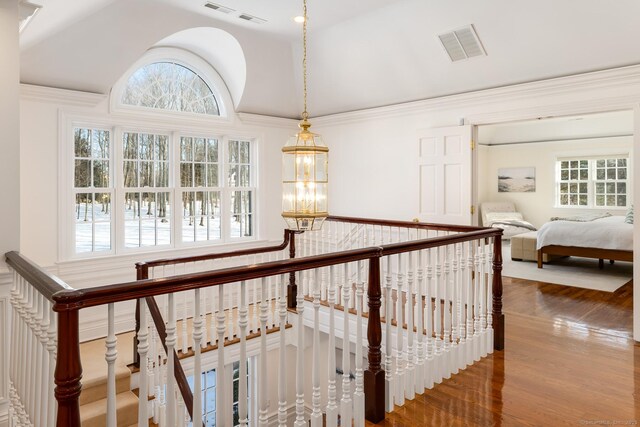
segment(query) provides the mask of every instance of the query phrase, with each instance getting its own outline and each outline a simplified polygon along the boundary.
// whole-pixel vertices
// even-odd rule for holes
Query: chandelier
[[[320,136],[308,130],[312,126],[308,120],[307,101],[307,2],[304,0],[303,31],[303,80],[304,110],[302,114],[302,120],[299,124],[300,131],[294,136],[290,138],[282,149],[283,155],[283,210],[282,215],[290,229],[300,231],[319,230],[328,215],[328,147],[324,145]]]

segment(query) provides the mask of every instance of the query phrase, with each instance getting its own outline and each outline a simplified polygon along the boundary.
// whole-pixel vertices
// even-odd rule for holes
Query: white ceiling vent
[[[259,18],[255,16],[250,15],[245,13],[241,13],[238,17],[241,19],[252,22],[260,24],[267,22],[265,19]]]
[[[479,56],[486,56],[486,53],[472,25],[443,34],[439,35],[439,39],[453,62]]]
[[[204,6],[213,10],[223,13],[228,14],[235,11],[235,10],[222,5],[209,2],[206,2]]]

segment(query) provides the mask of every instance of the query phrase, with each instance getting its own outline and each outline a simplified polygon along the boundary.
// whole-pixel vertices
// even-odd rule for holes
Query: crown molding
[[[554,78],[434,98],[349,112],[321,116],[312,119],[316,125],[336,125],[371,120],[378,118],[386,118],[456,109],[518,101],[535,101],[543,97],[561,97],[595,92],[602,90],[623,94],[607,99],[607,110],[614,108],[626,109],[640,101],[640,64],[618,68]],[[514,117],[540,116],[541,106],[550,103],[546,102],[527,108],[512,110]],[[585,99],[584,112],[604,111],[602,99]],[[564,102],[560,101],[548,109],[556,115],[562,110]],[[566,110],[575,115],[575,100],[566,102]],[[473,116],[478,120],[491,120],[491,113]],[[500,119],[504,119],[504,108],[498,108]]]
[[[108,95],[57,88],[26,84],[23,83],[20,90],[21,100],[36,101],[83,107],[95,107],[101,102],[107,99]]]
[[[298,120],[293,119],[289,118],[272,116],[250,113],[236,113],[242,123],[248,125],[275,127],[287,129],[292,129],[294,132],[296,128],[297,130]]]

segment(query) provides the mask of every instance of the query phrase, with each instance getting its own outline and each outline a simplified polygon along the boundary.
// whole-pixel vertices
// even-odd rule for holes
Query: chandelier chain
[[[308,19],[307,14],[307,0],[303,0],[303,15],[304,19],[303,24],[303,87],[304,105],[304,109],[302,115],[303,119],[306,120],[308,119],[309,115],[307,111],[307,23]]]

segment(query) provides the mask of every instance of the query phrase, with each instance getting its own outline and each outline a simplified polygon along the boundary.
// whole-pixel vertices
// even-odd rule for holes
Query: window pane
[[[193,175],[192,177],[193,171],[193,165],[189,163],[185,164],[184,163],[180,165],[181,177],[181,186],[184,187],[193,187]]]
[[[578,191],[578,184],[576,183],[571,183],[570,186],[570,193],[577,193]]]
[[[576,194],[572,194],[571,196],[570,194],[570,205],[577,205],[578,203],[578,196]]]
[[[603,183],[596,183],[595,188],[596,193],[601,194],[605,193],[605,184]]]
[[[607,195],[606,198],[606,205],[609,206],[615,206],[615,195]]]
[[[577,161],[571,161],[570,164],[571,168],[578,168],[579,162]]]
[[[616,169],[612,168],[608,169],[607,170],[607,179],[616,179]]]
[[[205,160],[205,140],[202,138],[196,138],[194,142],[194,161],[199,162],[204,162]]]
[[[247,141],[241,141],[240,144],[240,151],[239,162],[242,163],[246,163],[246,164],[250,163],[250,143]]]
[[[229,162],[232,163],[238,163],[239,159],[239,152],[238,141],[229,141]]]
[[[565,181],[569,179],[569,171],[567,170],[562,170],[561,173],[561,180],[563,180]]]
[[[599,168],[604,168],[605,166],[605,160],[597,160],[596,162],[596,166]]]
[[[138,166],[137,162],[133,161],[124,161],[123,167],[124,181],[124,187],[138,187]]]
[[[569,167],[569,162],[567,161],[562,161],[561,164],[561,168],[565,169]]]
[[[579,197],[579,205],[582,206],[587,206],[588,202],[587,195],[583,194],[582,193]]]
[[[153,168],[153,162],[140,162],[140,187],[153,187],[154,185],[153,179],[154,175]]]
[[[616,160],[614,159],[606,159],[607,167],[615,167],[616,165]]]
[[[560,200],[560,204],[563,205],[568,205],[568,195],[561,195]]]
[[[563,193],[567,193],[568,191],[568,184],[566,183],[561,183],[560,186],[560,192]]]
[[[597,174],[597,179],[602,180],[606,179],[605,178],[605,169],[597,169],[596,176]]]
[[[617,159],[617,166],[620,167],[626,167],[627,163],[627,159]]]
[[[194,186],[197,187],[201,187],[205,186],[205,167],[206,165],[201,163],[197,163],[195,164],[194,165]]]
[[[576,169],[574,169],[570,171],[570,179],[573,180],[577,180],[579,176],[578,174],[578,170]]]
[[[123,155],[125,159],[138,159],[138,135],[135,133],[125,133],[124,136]]]
[[[586,194],[588,190],[587,191],[588,184],[586,183],[580,183],[579,186],[579,192],[582,194]]]
[[[160,162],[156,164],[155,177],[155,183],[157,187],[169,187],[169,170],[167,162]]]
[[[617,192],[619,194],[626,194],[626,183],[622,182],[618,182],[616,186]]]
[[[580,160],[580,166],[581,170],[583,168],[588,168],[588,161],[586,160]]]
[[[231,207],[232,211],[231,224],[231,237],[246,237],[252,235],[252,228],[251,217],[246,214],[252,213],[252,191],[233,191],[231,194]]]
[[[192,161],[193,159],[193,142],[192,138],[186,137],[182,137],[181,140],[181,160],[184,161]]]
[[[109,187],[109,161],[103,161],[97,160],[93,162],[93,186],[99,188],[105,188]]]
[[[617,178],[620,179],[627,179],[627,169],[625,168],[620,168],[622,169],[618,169],[617,174]]]
[[[605,206],[605,196],[603,195],[600,195],[596,196],[596,206]]]
[[[626,206],[626,196],[624,195],[618,195],[617,198],[617,206],[623,207]]]
[[[616,184],[613,182],[607,182],[606,185],[606,193],[610,194],[615,193],[615,188]]]
[[[159,135],[157,138],[157,141],[155,145],[155,152],[154,157],[156,160],[167,161],[168,159],[168,146],[167,137],[163,135]]]
[[[212,90],[202,78],[193,71],[181,65],[168,62],[159,62],[143,66],[131,75],[126,86],[121,100],[124,104],[149,108],[212,115],[219,115],[219,108]]]
[[[581,169],[580,172],[580,180],[587,180],[588,178],[588,170],[584,169]]]
[[[154,156],[153,157],[154,151],[154,140],[153,135],[145,134],[139,134],[139,159],[144,160],[152,160]]]
[[[250,167],[247,165],[244,165],[240,166],[240,179],[239,186],[246,187],[250,186]]]
[[[229,176],[228,174],[229,180],[229,186],[235,187],[239,185],[239,176],[238,178],[239,170],[239,166],[235,165],[236,166],[230,166],[229,169]]]
[[[89,187],[91,180],[91,160],[75,160],[75,187],[80,188]]]
[[[217,187],[218,185],[218,165],[214,164],[211,164],[207,165],[207,186],[212,187]]]
[[[91,157],[91,150],[90,135],[91,131],[88,129],[75,129],[74,134],[74,148],[75,157],[87,158]]]
[[[208,140],[207,156],[207,160],[210,162],[218,162],[218,141],[213,139]]]

